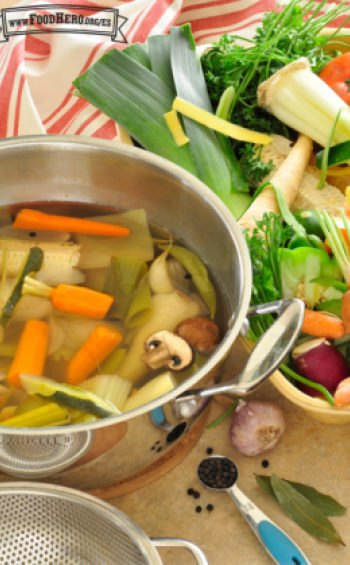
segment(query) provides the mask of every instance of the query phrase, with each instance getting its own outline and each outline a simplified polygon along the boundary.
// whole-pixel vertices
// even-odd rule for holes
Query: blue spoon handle
[[[275,524],[235,485],[227,490],[230,495],[262,544],[273,560],[279,565],[311,565],[309,561],[300,549],[286,533],[285,533]]]

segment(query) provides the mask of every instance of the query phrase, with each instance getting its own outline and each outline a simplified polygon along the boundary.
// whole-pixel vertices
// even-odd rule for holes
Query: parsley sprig
[[[252,191],[254,191],[266,176],[275,168],[272,159],[267,163],[264,162],[261,157],[263,146],[254,147],[252,144],[246,144],[241,148],[239,150],[239,154],[241,158],[239,162],[243,173]]]
[[[245,39],[238,35],[223,35],[210,51],[201,58],[210,96],[215,106],[224,90],[231,85],[236,89],[231,111],[231,120],[238,125],[265,133],[274,133],[290,137],[290,129],[257,105],[257,90],[259,85],[284,66],[302,57],[307,57],[313,71],[318,74],[330,60],[340,53],[336,51],[328,52],[323,49],[331,41],[335,43],[340,30],[348,20],[350,15],[334,34],[326,36],[319,35],[326,25],[349,10],[348,2],[343,1],[327,10],[321,16],[319,15],[327,0],[323,0],[320,4],[310,1],[302,8],[300,0],[292,0],[285,6],[264,14],[261,26],[257,29],[253,40],[248,40],[248,47],[239,45],[240,40]]]

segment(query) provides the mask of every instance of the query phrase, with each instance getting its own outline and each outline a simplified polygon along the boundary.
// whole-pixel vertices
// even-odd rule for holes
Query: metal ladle
[[[235,463],[229,458],[223,456],[213,455],[202,460],[197,469],[197,475],[202,485],[211,490],[220,491],[226,491],[231,497],[251,527],[253,531],[263,546],[274,561],[279,565],[311,565],[309,561],[304,554],[291,538],[285,533],[260,510],[236,485],[238,477],[238,469]],[[227,463],[235,468],[235,477],[231,480],[231,484],[223,487],[214,487],[203,481],[199,474],[201,466],[205,461],[215,460],[220,459],[223,463]]]

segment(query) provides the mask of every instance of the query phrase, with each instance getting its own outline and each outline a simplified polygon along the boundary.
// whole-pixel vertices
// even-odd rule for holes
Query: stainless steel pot
[[[139,409],[97,422],[60,428],[32,429],[0,428],[0,480],[10,480],[10,476],[29,479],[49,476],[52,483],[88,490],[125,480],[153,464],[178,442],[195,424],[205,408],[211,395],[222,391],[243,394],[251,390],[271,374],[288,353],[299,333],[304,306],[297,300],[279,302],[249,310],[251,287],[251,268],[249,255],[242,233],[230,212],[208,188],[190,174],[169,162],[142,150],[100,140],[70,136],[35,136],[9,139],[0,142],[0,222],[4,221],[24,206],[50,206],[50,210],[65,213],[79,203],[79,207],[97,205],[120,210],[144,208],[150,221],[166,228],[186,243],[208,264],[222,295],[226,334],[217,350],[200,370],[171,393]],[[256,348],[238,382],[204,388],[217,382],[222,364],[242,328],[247,329],[247,315],[255,315],[266,311],[277,312],[281,317]],[[197,390],[189,392],[196,384]]]

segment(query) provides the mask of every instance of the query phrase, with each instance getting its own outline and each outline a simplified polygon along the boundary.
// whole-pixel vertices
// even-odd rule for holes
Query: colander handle
[[[196,561],[197,565],[209,565],[207,560],[204,554],[198,546],[193,543],[183,539],[177,538],[151,538],[151,541],[155,547],[177,547],[189,550],[192,554]]]
[[[303,322],[305,305],[300,299],[287,299],[252,307],[248,310],[248,317],[274,313],[278,314],[278,318],[258,340],[241,374],[233,380],[206,388],[194,389],[184,392],[174,400],[174,412],[179,417],[187,417],[193,415],[197,408],[196,400],[219,394],[225,394],[243,395],[252,391],[269,377],[283,362],[293,348],[299,336]]]

